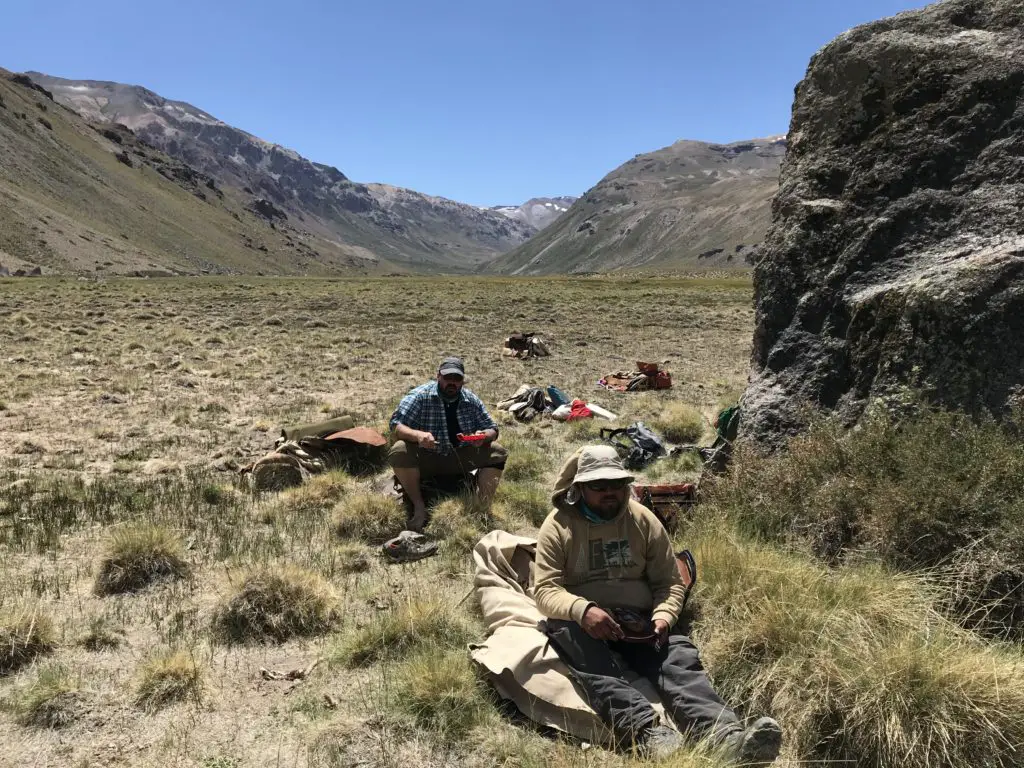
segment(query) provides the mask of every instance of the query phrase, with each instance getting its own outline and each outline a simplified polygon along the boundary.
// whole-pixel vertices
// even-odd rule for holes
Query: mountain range
[[[605,176],[554,223],[518,247],[484,265],[486,271],[521,275],[589,272],[633,268],[668,270],[707,267],[748,266],[770,222],[770,201],[777,190],[779,171],[787,146],[784,136],[724,144],[683,140],[656,151],[636,156]]]
[[[340,243],[363,254],[369,261],[382,261],[406,267],[461,271],[473,268],[528,239],[537,229],[523,220],[494,211],[383,184],[364,184],[350,180],[338,169],[306,159],[292,150],[263,140],[233,126],[186,102],[169,100],[143,87],[103,81],[62,79],[30,71],[27,77],[53,94],[53,99],[93,123],[122,124],[145,142],[217,180],[222,185],[238,188],[269,211],[271,206],[285,215],[295,228],[323,241]]]
[[[235,128],[187,102],[169,100],[145,88],[104,81],[62,79],[35,72],[16,75],[0,71],[0,267],[44,267],[46,272],[121,274],[187,274],[210,273],[316,274],[406,271],[441,273],[480,272],[514,274],[584,273],[636,268],[666,270],[747,265],[767,226],[785,144],[784,136],[727,144],[686,141],[630,159],[581,196],[536,197],[520,205],[478,207],[385,184],[355,182],[339,170]]]

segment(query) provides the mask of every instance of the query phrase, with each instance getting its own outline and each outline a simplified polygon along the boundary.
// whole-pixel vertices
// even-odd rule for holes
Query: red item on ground
[[[672,381],[670,373],[667,371],[658,371],[654,376],[652,381],[653,389],[659,390],[662,389],[668,389],[672,387]]]
[[[485,441],[487,439],[487,435],[482,433],[478,434],[476,433],[467,435],[460,433],[457,435],[457,439],[462,443],[477,443]]]
[[[570,412],[566,419],[568,421],[584,418],[589,418],[593,416],[593,412],[588,408],[586,403],[579,399],[574,399],[570,406]]]

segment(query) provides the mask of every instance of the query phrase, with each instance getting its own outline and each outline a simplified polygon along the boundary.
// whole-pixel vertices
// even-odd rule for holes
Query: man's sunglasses
[[[593,491],[602,492],[612,490],[621,490],[630,484],[630,478],[619,478],[617,479],[604,479],[591,481],[584,484],[587,488]]]
[[[461,383],[464,379],[464,377],[457,374],[449,374],[441,376],[442,380],[457,383]]]

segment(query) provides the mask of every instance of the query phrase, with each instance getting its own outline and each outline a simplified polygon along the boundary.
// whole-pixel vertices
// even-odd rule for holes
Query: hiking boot
[[[644,756],[653,760],[662,760],[672,755],[685,745],[685,738],[676,730],[664,725],[658,725],[649,730],[641,746]]]
[[[775,760],[780,751],[782,739],[782,730],[778,723],[771,717],[761,717],[744,730],[729,734],[723,742],[731,759],[737,764],[745,766],[767,766]]]
[[[424,535],[413,531],[405,530],[396,537],[386,542],[382,548],[386,557],[395,562],[411,562],[437,554],[438,546],[437,542],[429,542]]]

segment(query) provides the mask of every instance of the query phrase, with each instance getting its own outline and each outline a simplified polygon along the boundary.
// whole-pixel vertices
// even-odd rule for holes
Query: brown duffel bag
[[[351,415],[345,414],[326,421],[301,425],[293,427],[283,427],[280,434],[284,441],[296,441],[308,437],[324,437],[331,434],[354,428],[356,423]]]

